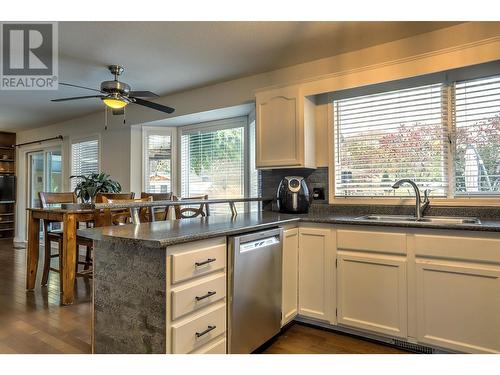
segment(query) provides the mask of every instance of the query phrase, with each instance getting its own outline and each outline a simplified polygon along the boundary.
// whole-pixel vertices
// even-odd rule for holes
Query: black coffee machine
[[[277,196],[277,200],[279,211],[285,213],[307,213],[312,199],[311,189],[308,186],[304,177],[296,176],[286,176],[281,181],[278,187]]]

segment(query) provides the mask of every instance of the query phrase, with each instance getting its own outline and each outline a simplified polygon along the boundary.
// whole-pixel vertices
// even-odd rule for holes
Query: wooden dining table
[[[28,239],[27,258],[26,289],[30,291],[34,290],[38,267],[40,244],[40,221],[45,220],[63,223],[62,244],[62,259],[59,266],[62,275],[61,296],[61,303],[64,305],[69,305],[73,303],[74,297],[74,289],[76,273],[77,252],[77,231],[79,223],[93,221],[95,210],[81,205],[75,204],[68,208],[28,208]]]

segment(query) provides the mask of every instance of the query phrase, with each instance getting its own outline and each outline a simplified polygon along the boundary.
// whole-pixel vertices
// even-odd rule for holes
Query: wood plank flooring
[[[75,303],[70,306],[61,306],[59,296],[59,275],[54,272],[50,272],[48,284],[45,288],[40,286],[42,264],[43,260],[41,251],[35,292],[26,292],[25,288],[26,270],[26,249],[13,249],[12,240],[0,240],[0,353],[24,353],[28,354],[41,353],[90,353],[91,291],[91,281],[81,278],[77,278],[75,289]]]
[[[297,323],[293,325],[274,341],[270,347],[263,351],[264,354],[409,354],[408,352],[392,347],[366,340],[359,339],[355,337],[344,334],[324,330]]]
[[[70,306],[61,306],[59,296],[59,278],[57,273],[51,272],[48,285],[44,287],[40,286],[42,259],[40,259],[35,292],[26,292],[25,287],[26,249],[13,249],[12,240],[0,240],[0,353],[23,353],[27,354],[70,353],[91,353],[91,282],[82,278],[77,278],[75,288],[75,303]],[[298,324],[291,327],[263,352],[273,354],[374,353],[407,353],[396,349],[352,337]]]

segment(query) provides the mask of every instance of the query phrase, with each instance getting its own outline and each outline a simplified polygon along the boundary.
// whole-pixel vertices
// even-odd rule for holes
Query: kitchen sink
[[[415,216],[391,215],[364,215],[366,216],[357,217],[356,220],[365,221],[393,222],[395,223],[414,222],[429,223],[445,225],[450,224],[481,224],[481,222],[478,218],[474,217],[431,216],[424,217],[419,220],[417,220]]]

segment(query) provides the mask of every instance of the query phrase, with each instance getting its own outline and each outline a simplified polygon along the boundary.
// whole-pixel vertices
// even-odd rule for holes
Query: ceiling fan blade
[[[166,106],[156,103],[138,98],[134,97],[128,97],[131,98],[137,104],[154,109],[160,111],[170,114],[174,112],[175,110],[176,109]]]
[[[117,109],[112,109],[112,114],[115,115],[124,115],[125,111],[125,107]]]
[[[53,99],[50,101],[54,102],[58,102],[75,100],[91,98],[102,98],[106,96],[102,95],[92,95],[90,96],[86,96],[72,97],[56,99]]]
[[[131,91],[129,94],[130,96],[135,97],[159,97],[159,95],[154,93],[150,91]]]
[[[67,86],[71,87],[80,88],[84,89],[98,92],[102,92],[103,91],[87,87],[67,83],[59,82],[59,85]]]

